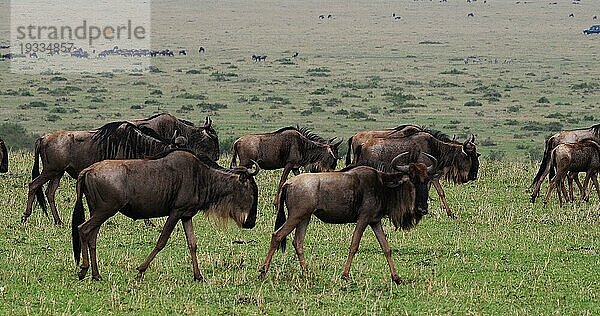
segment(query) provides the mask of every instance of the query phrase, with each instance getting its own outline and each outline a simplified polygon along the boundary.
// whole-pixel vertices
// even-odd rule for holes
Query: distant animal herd
[[[385,255],[393,282],[401,283],[391,258],[391,250],[383,230],[382,219],[387,217],[395,227],[407,230],[415,226],[428,212],[429,187],[433,184],[448,216],[453,218],[458,215],[451,211],[440,183],[440,178],[458,184],[478,180],[479,158],[474,135],[461,142],[450,138],[442,132],[411,124],[400,125],[394,128],[358,132],[348,139],[344,168],[337,170],[341,139],[324,139],[308,129],[297,126],[284,127],[272,132],[242,136],[233,143],[231,161],[228,169],[219,165],[220,152],[217,133],[209,116],[200,126],[167,114],[158,114],[148,118],[113,122],[91,131],[55,131],[38,138],[35,143],[32,180],[29,184],[27,203],[21,221],[27,223],[35,199],[46,214],[49,205],[56,225],[62,224],[55,202],[55,193],[65,172],[76,180],[76,199],[71,222],[74,259],[80,265],[79,278],[84,279],[91,265],[93,280],[101,280],[97,264],[96,241],[100,226],[119,211],[132,219],[143,219],[151,226],[150,218],[167,217],[156,246],[138,269],[140,279],[156,255],[165,245],[177,222],[182,221],[192,260],[194,280],[202,280],[196,257],[197,246],[192,224],[192,217],[200,211],[222,218],[230,218],[242,228],[254,228],[258,212],[258,187],[255,178],[261,170],[284,169],[272,204],[277,208],[275,227],[264,263],[260,269],[260,277],[268,272],[273,255],[277,249],[285,250],[286,236],[295,230],[293,245],[302,269],[306,269],[303,240],[312,215],[330,224],[356,223],[348,256],[342,272],[342,278],[348,278],[350,267],[366,226],[371,227]],[[600,124],[586,128],[562,131],[546,140],[544,156],[532,185],[531,203],[535,202],[542,182],[549,175],[550,183],[544,202],[548,203],[552,190],[557,189],[560,203],[574,201],[572,183],[576,182],[581,193],[581,199],[588,201],[592,184],[600,197],[597,175],[600,170]],[[0,173],[9,172],[8,146],[0,139]],[[90,216],[86,221],[83,203],[85,195]],[[580,172],[586,173],[583,185],[577,177]],[[296,176],[287,179],[290,171]],[[43,193],[42,186],[47,183],[47,189]],[[569,190],[564,186],[567,179]],[[40,173],[40,159],[43,167]]]

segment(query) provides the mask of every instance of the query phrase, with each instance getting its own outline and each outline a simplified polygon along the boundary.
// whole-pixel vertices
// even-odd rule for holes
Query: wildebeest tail
[[[348,139],[347,148],[348,146],[347,150],[345,163],[346,165],[347,166],[351,164],[352,146],[353,136],[352,136]]]
[[[540,180],[544,173],[547,167],[547,166],[550,162],[551,154],[552,150],[551,139],[547,139],[545,143],[545,148],[543,157],[536,175],[535,176],[532,183],[529,188],[531,188]]]
[[[287,190],[288,185],[284,184],[281,189],[278,198],[277,214],[274,231],[276,231],[283,226],[286,220],[285,209],[284,211],[284,206]],[[287,238],[284,236],[279,244],[278,249],[285,253]]]
[[[82,201],[85,182],[85,172],[82,172],[78,178],[76,192],[77,190],[76,204],[75,202],[74,210],[72,216],[72,239],[74,259],[78,265],[80,261],[81,251],[81,242],[78,228],[85,220],[83,201]]]
[[[42,138],[38,138],[35,143],[34,156],[34,164],[32,170],[32,181],[40,175],[39,167],[41,142]],[[40,186],[35,193],[38,203],[42,209],[46,216],[48,215],[47,208],[42,186]]]
[[[230,168],[233,168],[237,166],[236,156],[238,155],[238,143],[236,140],[233,145],[232,154],[232,160],[230,164]]]

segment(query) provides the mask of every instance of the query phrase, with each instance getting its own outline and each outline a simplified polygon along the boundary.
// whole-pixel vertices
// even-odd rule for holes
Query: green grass
[[[220,314],[386,314],[390,311],[399,314],[594,314],[599,312],[600,248],[600,203],[594,194],[589,204],[559,208],[555,199],[545,208],[541,203],[529,205],[527,187],[536,166],[532,163],[483,161],[479,181],[459,186],[444,184],[451,207],[461,216],[456,220],[447,219],[433,190],[430,212],[412,232],[395,231],[387,219],[384,224],[398,272],[405,284],[398,286],[391,281],[382,251],[372,233],[366,232],[351,270],[351,280],[343,281],[340,277],[354,225],[327,225],[313,218],[308,230],[305,247],[309,271],[302,273],[292,247],[284,254],[277,253],[265,280],[258,280],[258,269],[266,255],[275,217],[271,204],[280,172],[263,171],[258,177],[259,191],[259,215],[256,229],[243,231],[232,224],[216,224],[199,214],[194,219],[200,267],[207,281],[195,283],[182,228],[178,226],[167,246],[152,263],[143,281],[136,281],[137,267],[151,251],[159,235],[160,228],[149,228],[120,214],[115,216],[102,226],[98,242],[99,266],[103,281],[78,280],[70,246],[70,215],[74,199],[74,181],[65,179],[56,198],[65,227],[54,227],[37,207],[27,226],[18,223],[24,207],[32,154],[12,153],[10,174],[0,176],[1,213],[0,228],[0,314],[77,314],[81,313],[104,314],[193,314],[197,313]],[[159,227],[165,220],[157,218]]]

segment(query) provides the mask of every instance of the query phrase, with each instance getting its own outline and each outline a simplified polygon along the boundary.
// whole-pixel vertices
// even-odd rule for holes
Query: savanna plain
[[[11,69],[9,61],[0,61],[0,134],[10,149],[10,172],[0,176],[0,314],[323,314],[541,314],[594,315],[600,313],[600,199],[593,193],[590,202],[559,206],[555,196],[548,205],[529,203],[529,187],[543,153],[544,139],[557,131],[600,124],[600,35],[583,35],[582,30],[596,23],[591,17],[600,14],[600,2],[594,1],[482,1],[353,1],[155,1],[152,5],[152,49],[187,50],[188,55],[152,58],[152,66],[138,71],[111,71],[76,73],[53,71],[30,76]],[[265,280],[258,279],[258,269],[266,255],[276,216],[272,204],[280,171],[262,171],[257,178],[259,189],[259,213],[256,228],[242,231],[232,224],[216,223],[200,214],[194,218],[200,267],[206,281],[194,282],[183,229],[178,226],[165,249],[156,257],[142,281],[136,280],[137,268],[154,246],[161,230],[117,214],[101,227],[98,243],[99,266],[103,281],[78,280],[71,249],[70,216],[75,198],[74,180],[63,178],[56,200],[65,225],[57,228],[37,207],[26,225],[20,223],[31,173],[34,137],[54,130],[89,130],[111,121],[146,117],[164,111],[199,124],[210,115],[222,146],[221,165],[228,166],[231,143],[242,135],[298,124],[326,138],[347,138],[359,130],[388,128],[407,123],[421,124],[464,140],[474,133],[482,161],[478,180],[464,185],[443,184],[450,206],[460,217],[448,219],[432,189],[429,214],[410,232],[395,231],[390,222],[383,222],[402,285],[392,283],[385,260],[374,234],[366,232],[346,282],[340,278],[354,225],[328,225],[312,219],[305,241],[308,270],[303,273],[293,252],[277,253]],[[0,40],[9,39],[7,19],[1,19]],[[0,13],[6,15],[10,6],[6,0],[1,0]],[[268,55],[265,61],[253,62],[252,55]],[[199,45],[206,48],[204,55],[197,52]],[[156,218],[158,228],[165,221]]]

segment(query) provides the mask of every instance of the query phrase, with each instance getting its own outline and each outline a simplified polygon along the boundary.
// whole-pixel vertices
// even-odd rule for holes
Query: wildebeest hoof
[[[99,275],[95,275],[97,276],[92,276],[92,280],[97,281],[101,281],[102,279],[103,278]]]
[[[197,282],[204,282],[204,279],[202,275],[198,276],[194,276],[194,281]]]
[[[26,224],[28,217],[29,216],[23,215],[21,218],[21,222],[22,224]]]
[[[83,280],[85,277],[87,273],[87,269],[81,269],[81,270],[78,274],[78,276],[79,280]]]
[[[63,226],[63,222],[60,220],[56,221],[55,220],[55,225],[58,226]]]
[[[140,271],[136,277],[136,281],[143,281],[144,277],[144,273]]]
[[[448,213],[448,218],[453,219],[458,219],[458,215],[454,213]]]
[[[350,279],[349,274],[344,273],[341,275],[341,279],[348,281]]]
[[[402,279],[400,278],[396,275],[394,276],[392,276],[392,280],[393,280],[395,284],[400,285],[403,283]]]

